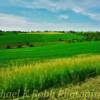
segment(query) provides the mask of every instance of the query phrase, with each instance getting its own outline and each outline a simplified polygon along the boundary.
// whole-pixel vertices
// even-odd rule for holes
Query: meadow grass
[[[97,76],[97,77],[86,79],[84,82],[80,83],[74,85],[72,84],[65,86],[64,86],[57,88],[53,88],[45,90],[41,92],[37,91],[33,91],[32,95],[30,96],[27,95],[27,96],[20,97],[20,98],[14,100],[87,100],[87,98],[90,100],[100,100],[100,76]]]
[[[94,53],[98,53],[96,54],[100,53],[100,41],[93,41],[89,42],[76,43],[68,44],[60,44],[52,45],[41,47],[36,47],[26,48],[10,49],[6,49],[0,50],[0,63],[2,68],[2,64],[6,64],[7,62],[7,66],[9,62],[13,60],[15,61],[19,60],[23,60],[23,63],[30,61],[29,62],[34,60],[35,61],[39,61],[45,59],[43,60],[47,59],[51,59],[64,57],[69,57],[74,56],[79,54]]]
[[[31,93],[34,89],[39,91],[53,87],[57,87],[72,83],[75,84],[78,82],[84,81],[86,78],[93,77],[99,75],[100,75],[100,55],[80,55],[78,56],[77,56],[69,58],[65,58],[50,60],[47,61],[42,63],[42,62],[34,64],[30,64],[21,66],[14,65],[7,68],[0,68],[0,91],[4,90],[4,91],[8,92],[9,91],[14,92],[20,90],[21,90],[20,95],[22,95],[25,88],[29,90],[30,92]]]
[[[65,40],[80,39],[84,38],[83,37],[83,36],[75,34],[58,34],[60,33],[56,34],[40,34],[42,33],[36,34],[31,34],[33,33],[26,34],[28,33],[24,34],[26,33],[20,34],[13,34],[7,33],[10,35],[5,34],[7,35],[1,35],[0,38],[0,48],[5,48],[6,45],[11,45],[13,47],[17,45],[19,43],[23,44],[24,45],[27,43],[35,43],[33,44],[38,43],[43,43],[41,44],[45,43],[46,44],[47,42],[47,45],[50,41],[51,43],[54,42],[58,43],[56,42],[60,40],[58,39]]]

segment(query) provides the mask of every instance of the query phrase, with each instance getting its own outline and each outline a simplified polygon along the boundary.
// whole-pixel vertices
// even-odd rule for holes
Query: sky
[[[46,31],[44,30],[53,31],[68,31],[72,30],[77,31],[100,31],[100,0],[0,0],[0,30],[15,31]]]

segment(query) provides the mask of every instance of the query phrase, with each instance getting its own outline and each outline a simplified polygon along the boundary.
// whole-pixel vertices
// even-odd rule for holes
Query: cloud
[[[90,18],[97,21],[100,21],[100,14],[96,13],[93,13],[87,10],[82,8],[77,7],[72,9],[73,11],[82,15],[88,16]]]
[[[82,15],[87,16],[92,19],[95,20],[99,20],[100,22],[100,14],[88,11],[90,10],[88,9],[94,9],[92,8],[100,7],[100,1],[98,0],[82,0],[84,1],[76,0],[9,0],[9,1],[11,5],[9,6],[16,6],[25,8],[34,9],[46,9],[53,12],[58,12],[64,10],[69,10],[67,9],[74,11],[72,12],[78,13]]]
[[[12,15],[1,13],[0,14],[0,29],[7,30],[14,30],[29,31],[35,31],[42,30],[40,31],[49,30],[65,30],[65,28],[66,30],[65,25],[61,24],[47,23],[42,23],[44,22],[40,23],[37,23],[33,22],[26,18]]]
[[[77,13],[81,13],[84,12],[84,9],[79,7],[76,7],[72,8],[73,11]]]
[[[96,27],[92,25],[85,24],[84,26],[84,24],[74,23],[67,23],[67,21],[65,25],[65,23],[54,24],[56,23],[48,23],[44,22],[43,24],[43,22],[37,23],[33,22],[30,20],[24,17],[16,16],[8,14],[0,13],[0,29],[7,30],[13,31],[12,30],[16,31],[14,30],[19,31],[17,30],[26,31],[39,31],[37,30],[42,31],[48,30],[51,31],[59,31],[57,30],[61,31],[64,30],[62,31],[73,30],[80,31],[84,30],[82,31],[86,30],[84,31],[93,30],[100,30],[100,28]],[[65,18],[64,15],[63,17]]]
[[[59,15],[59,18],[65,20],[69,19],[69,16],[67,15]]]
[[[4,10],[6,13],[7,11],[6,7],[7,8],[9,8],[8,14],[2,13],[0,13],[0,25],[1,29],[10,30],[27,30],[25,31],[32,30],[71,30],[75,29],[82,30],[88,28],[87,30],[91,29],[95,29],[97,28],[99,29],[100,14],[97,12],[91,10],[89,9],[100,8],[100,1],[98,0],[6,0],[6,2],[5,4],[5,0],[1,0],[0,3],[1,11],[3,12],[2,8],[6,9],[6,11]],[[74,23],[74,21],[73,20],[74,18],[73,17],[74,17],[73,14],[82,15],[80,16],[85,16],[91,19],[87,22],[84,22],[83,24],[80,22]],[[31,12],[33,11],[33,10],[38,11],[40,11],[42,9],[48,10],[48,13],[43,12],[44,16],[45,15],[49,16],[49,17],[45,20],[41,20],[42,18],[41,16],[36,16],[39,15],[43,15],[36,12],[35,14]],[[28,12],[28,11],[30,12],[33,14],[28,13],[30,14],[27,16],[26,17],[28,18],[23,17],[19,17],[24,15],[21,13],[25,12],[25,13],[24,17]],[[19,11],[21,8],[26,8],[20,11]],[[11,12],[11,11],[13,8],[16,9]],[[97,26],[95,23],[95,26],[93,22],[97,23]],[[50,16],[52,14],[54,14],[54,16]],[[56,21],[55,17],[58,18]],[[71,15],[72,17],[70,19],[70,17]],[[34,20],[35,22],[31,21]],[[66,12],[69,11],[69,13]],[[53,21],[52,22],[52,23],[49,22]],[[13,15],[14,13],[15,15]],[[16,14],[17,16],[15,16]],[[20,16],[18,16],[19,14]],[[35,18],[37,17],[37,19]],[[92,18],[92,22],[91,20]],[[36,10],[37,9],[39,10]],[[75,13],[72,13],[73,12]],[[13,14],[10,14],[11,13]],[[35,15],[36,14],[38,15]],[[29,18],[31,19],[28,19]],[[37,21],[39,22],[36,22]],[[46,22],[43,22],[44,21]]]
[[[23,30],[27,29],[27,31],[30,27],[31,25],[32,27],[32,23],[30,22],[31,21],[26,18],[12,15],[0,13],[0,27],[1,29],[10,30],[10,29],[13,30],[19,29],[17,30]]]
[[[96,7],[100,7],[100,1],[96,0],[80,0],[82,1],[78,0],[6,0],[9,1],[10,7],[11,5],[14,6],[18,6],[26,8],[45,8],[49,10],[53,10],[52,9],[57,10],[61,10],[70,9],[68,8],[72,9],[76,9],[76,8],[80,9],[81,8],[86,9]]]

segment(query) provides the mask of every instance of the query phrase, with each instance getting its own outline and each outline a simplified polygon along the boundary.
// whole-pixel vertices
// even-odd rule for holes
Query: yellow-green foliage
[[[26,88],[30,90],[30,91],[34,89],[41,90],[49,88],[55,86],[61,86],[70,83],[76,83],[80,81],[84,81],[86,78],[98,75],[100,74],[100,55],[81,55],[70,58],[66,58],[50,60],[42,63],[31,64],[20,66],[14,65],[7,68],[0,68],[0,90],[4,89],[6,91],[17,91],[19,89],[23,90],[22,91],[23,93],[24,88]]]
[[[51,32],[47,31],[49,32],[31,32],[26,34],[65,34],[62,32]]]
[[[87,100],[87,98],[90,100],[100,100],[100,76],[97,77],[93,78],[92,78],[85,80],[85,82],[80,83],[82,84],[73,85],[73,84],[71,85],[70,83],[70,85],[58,88],[53,88],[40,92],[36,91],[38,92],[34,92],[34,90],[32,95],[28,97],[29,96],[25,97],[22,97],[18,99],[21,100],[30,100],[34,98],[34,100],[36,100],[48,98],[48,99],[45,100]]]

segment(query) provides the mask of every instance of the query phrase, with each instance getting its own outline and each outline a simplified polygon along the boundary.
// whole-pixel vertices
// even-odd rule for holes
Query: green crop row
[[[15,92],[19,90],[21,90],[20,95],[24,95],[23,94],[24,89],[28,89],[30,92],[30,93],[34,90],[42,90],[47,89],[52,87],[56,87],[63,86],[67,84],[72,83],[74,84],[78,82],[83,81],[87,78],[97,76],[95,75],[100,75],[100,55],[80,55],[80,56],[68,58],[57,59],[51,60],[41,63],[30,64],[21,66],[13,65],[11,68],[11,66],[8,68],[0,68],[0,91],[5,90],[3,91],[10,92]]]

